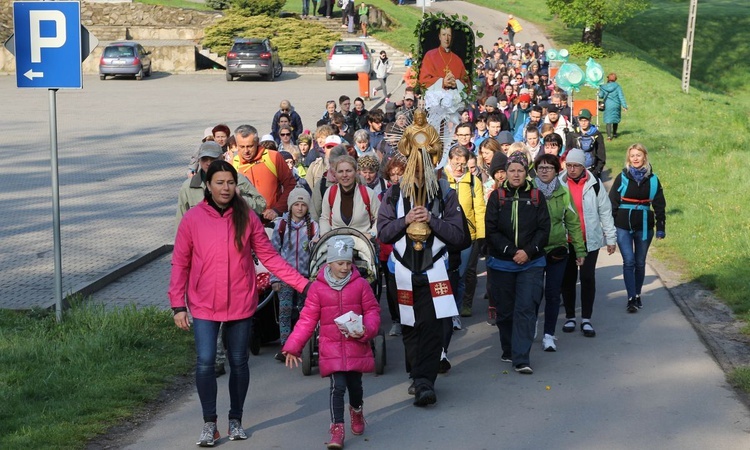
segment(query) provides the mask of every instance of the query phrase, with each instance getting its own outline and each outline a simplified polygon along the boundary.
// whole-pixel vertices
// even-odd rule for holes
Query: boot
[[[351,422],[351,430],[354,435],[362,435],[364,432],[366,423],[363,414],[363,407],[361,406],[356,409],[351,406],[349,408],[350,412]]]
[[[327,449],[343,449],[344,445],[345,434],[344,423],[332,423],[330,427],[330,434],[331,436],[329,441],[327,444]]]

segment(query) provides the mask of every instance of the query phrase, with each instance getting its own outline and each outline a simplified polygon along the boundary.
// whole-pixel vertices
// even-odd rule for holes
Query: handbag
[[[603,100],[599,100],[598,103],[597,109],[600,111],[604,111],[605,109],[605,102]]]

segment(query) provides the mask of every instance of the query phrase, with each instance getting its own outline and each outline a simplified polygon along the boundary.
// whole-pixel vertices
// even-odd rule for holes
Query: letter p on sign
[[[60,48],[66,43],[66,18],[62,11],[55,10],[33,10],[29,12],[30,26],[31,60],[32,64],[41,62],[41,50],[44,48]],[[43,37],[41,34],[41,23],[44,21],[50,21],[55,23],[55,37]]]

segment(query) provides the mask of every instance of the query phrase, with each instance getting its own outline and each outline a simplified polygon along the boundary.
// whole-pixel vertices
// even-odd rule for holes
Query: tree
[[[571,27],[581,27],[583,31],[581,41],[585,43],[589,43],[599,47],[601,46],[603,28],[607,25],[617,25],[623,23],[637,14],[649,8],[650,0],[545,0],[550,12],[558,17],[567,25]]]

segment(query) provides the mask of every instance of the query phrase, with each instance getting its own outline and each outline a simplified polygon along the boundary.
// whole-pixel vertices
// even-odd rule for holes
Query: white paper
[[[364,329],[363,327],[362,316],[357,314],[352,311],[350,311],[340,316],[333,320],[337,325],[340,331],[347,337],[353,334],[360,335],[363,333]]]

